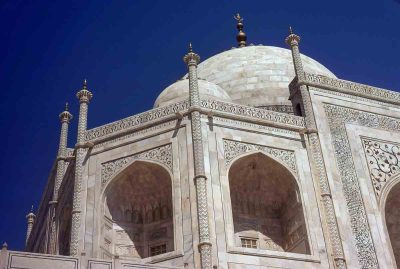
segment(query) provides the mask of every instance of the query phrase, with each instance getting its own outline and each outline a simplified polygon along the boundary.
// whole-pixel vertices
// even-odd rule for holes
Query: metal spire
[[[234,15],[235,20],[237,20],[237,28],[239,32],[238,33],[236,37],[238,43],[238,47],[244,47],[246,46],[247,36],[243,31],[244,24],[243,23],[243,16],[242,18],[238,12],[236,15]]]

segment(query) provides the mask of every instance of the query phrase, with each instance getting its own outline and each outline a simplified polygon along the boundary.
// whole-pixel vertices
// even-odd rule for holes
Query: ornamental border
[[[358,110],[336,105],[324,103],[324,107],[327,117],[333,144],[335,157],[342,184],[347,207],[350,218],[351,226],[355,241],[355,245],[359,263],[362,268],[378,268],[379,266],[365,208],[364,205],[357,175],[352,157],[349,140],[347,134],[345,125],[349,123],[371,128],[400,132],[400,119],[368,112]]]

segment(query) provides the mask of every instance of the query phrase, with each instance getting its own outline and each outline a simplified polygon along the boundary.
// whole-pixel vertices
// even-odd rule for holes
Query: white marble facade
[[[300,75],[294,67],[290,50],[265,46],[251,46],[225,51],[197,65],[198,84],[188,74],[161,93],[152,110],[88,130],[84,128],[83,137],[74,149],[66,149],[56,160],[27,242],[26,252],[8,251],[5,245],[0,255],[0,269],[7,268],[202,268],[202,258],[199,252],[204,241],[200,229],[207,228],[211,253],[210,268],[232,269],[249,268],[396,268],[396,261],[400,263],[400,106],[400,93],[341,80],[319,63],[306,56],[299,57],[306,73]],[[195,163],[199,157],[204,166],[205,189],[200,193],[196,184]],[[202,151],[194,145],[193,110],[200,114],[199,133],[195,138],[202,142]],[[194,86],[201,97],[197,107],[189,97]],[[55,183],[62,161],[62,179],[58,188]],[[81,173],[80,193],[76,193],[77,173]],[[315,130],[308,122],[310,116],[307,104],[315,120]],[[200,201],[199,195],[205,195],[205,205]],[[304,90],[309,93],[309,102],[305,99]],[[76,201],[79,197],[80,208],[76,211]],[[58,189],[58,197],[54,197],[54,188]],[[90,99],[81,101],[87,105]],[[203,205],[207,214],[201,211]]]

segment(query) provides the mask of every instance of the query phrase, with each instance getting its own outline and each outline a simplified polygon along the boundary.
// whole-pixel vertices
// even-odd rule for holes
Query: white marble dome
[[[250,46],[242,48],[237,48],[226,51],[216,55],[200,63],[198,67],[198,76],[218,85],[226,91],[230,96],[233,102],[246,105],[257,106],[270,105],[291,104],[288,100],[289,94],[288,85],[294,77],[294,67],[292,61],[291,51],[283,48],[268,46]],[[304,71],[336,78],[334,74],[321,64],[309,57],[302,55]]]
[[[182,79],[167,87],[158,97],[155,102],[154,107],[158,107],[167,105],[175,103],[179,101],[184,100],[189,98],[189,79]],[[230,97],[222,88],[215,84],[204,80],[199,78],[198,83],[199,91],[201,98],[206,99],[211,99],[229,102],[233,102]]]
[[[286,105],[290,105],[288,85],[295,76],[291,52],[290,50],[283,48],[268,46],[261,46],[257,45],[240,48],[236,48],[220,53],[205,60],[198,65],[198,77],[207,81],[214,87],[211,94],[208,94],[208,97],[234,103],[253,106]],[[302,61],[305,72],[336,78],[334,74],[321,64],[307,56],[302,55]],[[164,90],[157,99],[155,106],[172,103],[182,97],[181,88],[174,84]],[[185,95],[187,99],[187,86],[188,82],[185,82]],[[216,84],[220,87],[215,88]],[[175,95],[178,99],[174,100]],[[210,93],[209,89],[206,93]]]

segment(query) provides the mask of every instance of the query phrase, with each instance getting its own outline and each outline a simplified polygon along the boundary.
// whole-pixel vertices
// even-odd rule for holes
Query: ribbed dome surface
[[[184,100],[189,98],[189,79],[184,79],[180,80],[169,86],[160,94],[155,102],[154,107],[158,107],[168,105],[179,101]],[[211,99],[224,101],[231,102],[231,99],[227,93],[221,88],[217,85],[201,79],[199,79],[198,82],[200,97],[204,99]]]

